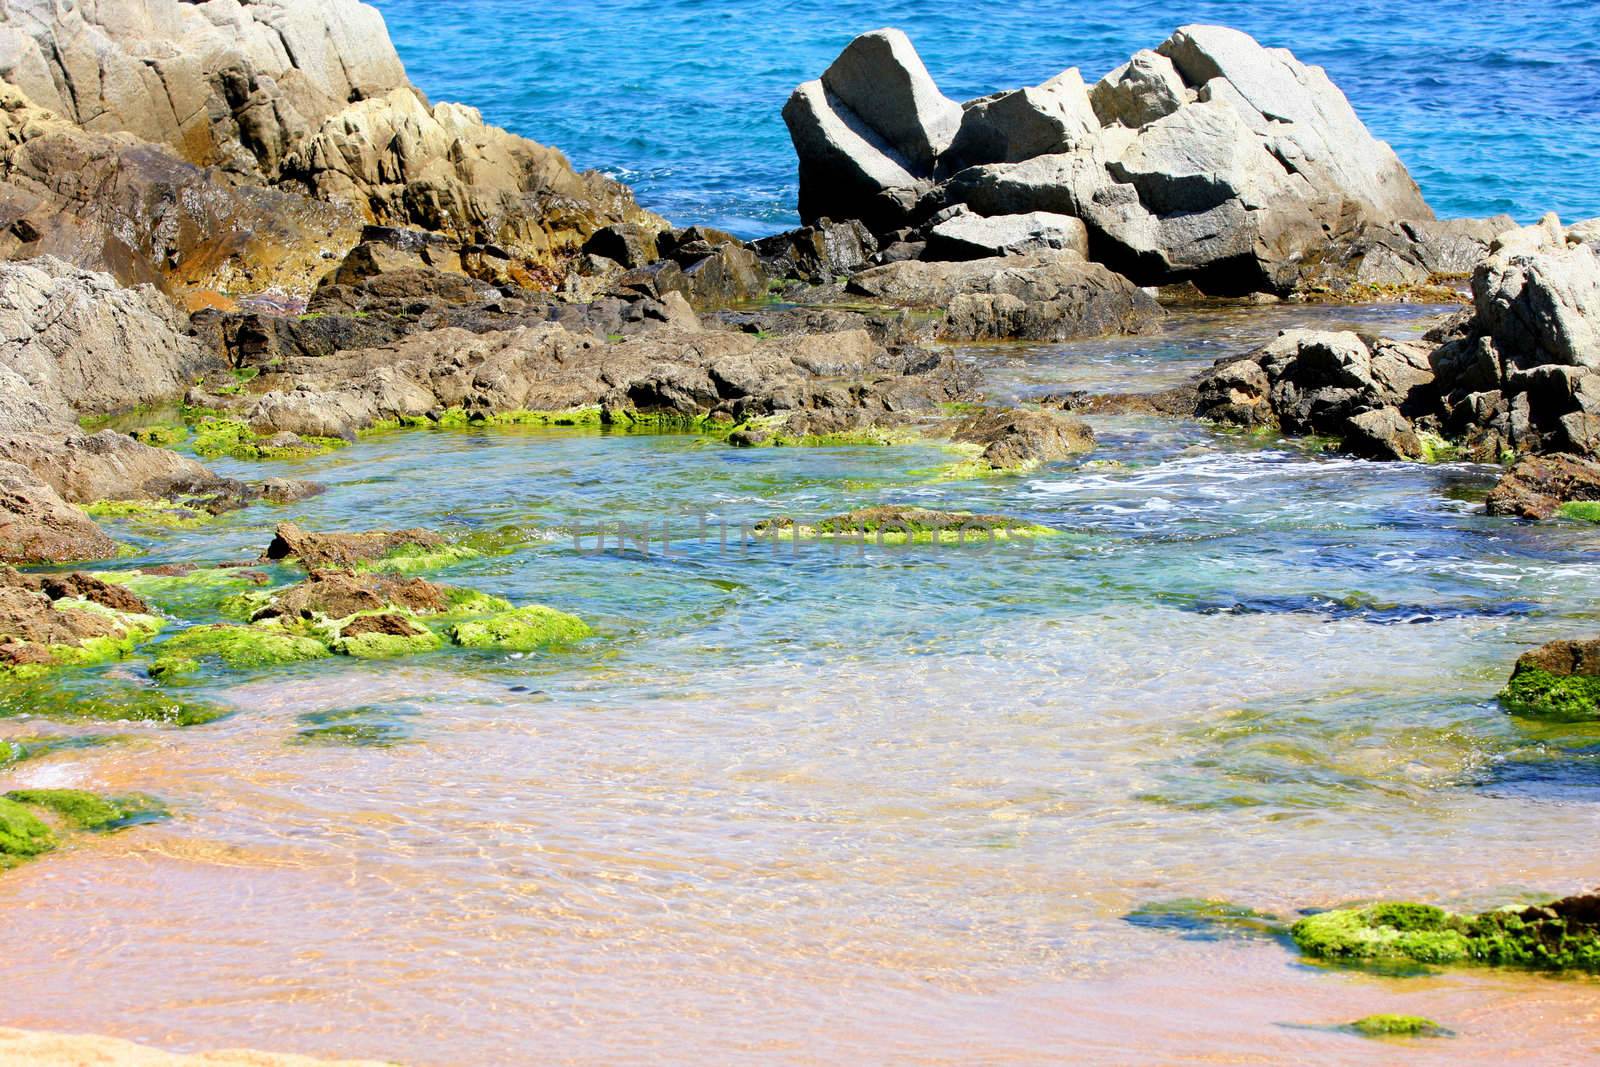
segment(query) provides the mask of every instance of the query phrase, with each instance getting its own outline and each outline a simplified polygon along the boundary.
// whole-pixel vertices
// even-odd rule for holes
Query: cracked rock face
[[[823,78],[799,87],[784,111],[800,161],[802,217],[859,218],[880,232],[919,223],[932,211],[962,203],[982,216],[1067,215],[1083,220],[1098,259],[1144,285],[1192,281],[1208,292],[1288,291],[1334,235],[1357,232],[1363,225],[1432,221],[1433,214],[1393,150],[1372,136],[1325,72],[1227,27],[1196,25],[1182,27],[1154,51],[1142,51],[1090,89],[1073,69],[1039,86],[966,102],[946,147],[940,147],[953,115],[903,35],[869,34],[852,43]],[[829,75],[842,66],[850,75],[833,90]]]

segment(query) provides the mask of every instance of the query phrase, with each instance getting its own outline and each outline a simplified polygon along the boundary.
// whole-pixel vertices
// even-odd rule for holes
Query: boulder
[[[886,264],[857,274],[849,283],[848,291],[888,303],[946,311],[941,335],[952,340],[1005,339],[1063,340],[1114,333],[1136,333],[1153,325],[1164,314],[1152,296],[1102,266],[1078,261],[1073,255],[1049,254],[954,262],[906,261]]]
[[[950,146],[962,123],[962,107],[941,94],[908,39],[899,30],[887,29],[861,35],[852,41],[820,78],[797,87],[782,112],[800,161],[799,214],[808,225],[824,217],[860,219],[876,231],[892,228],[909,215],[919,194],[927,188],[939,156]]]
[[[1094,449],[1095,439],[1092,430],[1081,420],[1061,412],[1043,409],[1019,408],[1010,410],[981,412],[964,418],[954,429],[952,438],[955,442],[981,447],[980,462],[997,471],[1026,471],[1043,463],[1057,461]]]
[[[177,398],[198,377],[219,363],[184,332],[184,325],[169,301],[151,287],[121,288],[110,275],[79,270],[51,256],[19,263],[0,263],[0,366],[19,376],[52,414],[50,421],[15,421],[7,427],[0,400],[0,430],[38,431],[53,423],[69,426],[73,416],[113,412]]]
[[[109,559],[117,555],[117,545],[83,512],[67,503],[52,487],[28,468],[14,462],[0,461],[0,562],[30,564]]]
[[[1586,722],[1600,719],[1600,638],[1583,640],[1557,640],[1520,656],[1506,687],[1498,698],[1508,711],[1526,717],[1569,722]]]
[[[1547,519],[1557,514],[1563,504],[1571,502],[1600,502],[1600,462],[1572,455],[1528,456],[1519,459],[1490,492],[1485,505],[1489,514],[1535,519]]]
[[[1068,253],[1080,259],[1088,259],[1088,233],[1082,221],[1072,216],[1041,212],[1033,212],[1024,215],[982,216],[972,213],[958,214],[929,229],[926,256],[936,260],[968,260],[1051,251]]]
[[[1167,57],[1151,50],[1140,50],[1125,64],[1109,73],[1095,86],[1090,95],[1092,107],[1101,125],[1119,124],[1128,128],[1137,129],[1173,113],[1193,99],[1194,95]]]
[[[1087,92],[1074,69],[1042,86],[995,94],[966,104],[959,129],[930,172],[883,130],[835,110],[836,136],[822,137],[815,110],[829,104],[824,81],[803,86],[790,105],[808,122],[790,122],[802,171],[802,216],[825,206],[831,217],[858,217],[881,235],[956,204],[986,216],[1048,212],[1082,219],[1098,259],[1144,285],[1191,282],[1209,294],[1290,293],[1308,272],[1356,262],[1354,255],[1328,263],[1321,254],[1331,241],[1373,226],[1431,223],[1434,216],[1395,154],[1366,130],[1343,95],[1321,71],[1226,27],[1186,25],[1154,51],[1143,51]],[[1408,257],[1421,263],[1433,256],[1460,264],[1463,243],[1430,237],[1407,242],[1427,248]],[[929,82],[918,95],[896,90],[907,78],[893,63],[880,78],[884,101],[902,101],[936,92]],[[1376,258],[1370,275],[1385,285],[1392,276]],[[878,100],[853,81],[855,99]],[[851,66],[858,81],[871,69],[857,62]]]
[[[221,481],[203,466],[187,457],[166,449],[145,445],[124,434],[108,430],[95,433],[55,430],[44,433],[0,433],[0,461],[24,466],[68,502],[85,504],[106,500],[151,499],[170,496],[173,484],[205,486]]]
[[[939,164],[941,172],[949,175],[973,165],[1017,162],[1037,156],[1071,151],[1090,142],[1099,132],[1100,125],[1078,69],[1071,68],[1041,85],[997,94],[965,104],[959,131]]]
[[[781,279],[795,279],[815,284],[825,284],[854,273],[866,267],[880,248],[870,229],[857,220],[838,222],[822,217],[813,225],[754,241],[752,246],[769,275]]]

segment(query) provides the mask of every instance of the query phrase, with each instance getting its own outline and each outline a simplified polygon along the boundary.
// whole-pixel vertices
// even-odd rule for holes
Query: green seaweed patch
[[[185,529],[198,527],[214,517],[208,513],[170,500],[102,500],[84,506],[82,510],[97,520],[112,519],[168,529]]]
[[[299,717],[302,727],[291,739],[292,744],[358,747],[391,747],[412,740],[412,731],[403,718],[413,714],[379,706],[362,707],[309,713]]]
[[[1600,720],[1600,676],[1582,675],[1556,675],[1538,668],[1519,667],[1513,674],[1507,685],[1497,696],[1505,710],[1519,716],[1559,722],[1582,722]]]
[[[449,627],[447,634],[454,643],[466,648],[518,652],[528,652],[551,646],[577,642],[594,635],[592,629],[577,617],[540,605],[531,605],[477,620],[458,623]]]
[[[416,574],[439,570],[467,560],[478,558],[485,553],[466,543],[429,544],[411,543],[397,546],[378,558],[356,562],[353,567],[359,571]]]
[[[184,425],[172,423],[159,423],[137,427],[128,431],[129,436],[141,443],[155,447],[171,447],[184,441],[189,437],[190,430]]]
[[[941,512],[918,508],[879,507],[862,509],[809,524],[796,524],[792,519],[782,518],[759,521],[752,530],[756,536],[805,540],[871,540],[880,545],[930,544],[977,544],[1010,539],[1057,536],[1058,530],[1002,515],[984,515],[967,512]]]
[[[225,456],[244,460],[299,459],[325,454],[348,444],[341,438],[312,436],[300,437],[298,445],[278,446],[266,443],[269,439],[257,434],[243,421],[235,418],[206,415],[194,422],[191,446],[197,455],[207,458]]]
[[[149,686],[109,683],[103,678],[79,678],[71,685],[60,684],[60,678],[49,678],[0,688],[0,718],[28,714],[56,719],[107,722],[142,722],[185,727],[212,723],[233,713],[230,709],[209,702],[176,698],[164,691]]]
[[[231,598],[242,591],[259,587],[270,579],[266,571],[252,568],[199,568],[182,573],[166,573],[137,570],[93,572],[94,577],[124,586],[155,607],[176,617],[191,618],[210,612],[228,613],[226,606]]]
[[[1600,501],[1570,501],[1558,507],[1558,514],[1563,518],[1592,523],[1600,523]]]
[[[1417,435],[1421,448],[1420,461],[1427,463],[1446,463],[1453,462],[1461,458],[1461,451],[1459,447],[1436,432],[1430,431],[1421,431]]]
[[[328,657],[332,651],[320,640],[288,632],[276,625],[260,624],[247,626],[218,624],[194,627],[179,633],[156,646],[154,658],[149,669],[151,676],[162,680],[193,673],[210,661],[237,670],[249,670],[290,664]]]
[[[1201,941],[1246,940],[1285,940],[1288,932],[1287,924],[1277,917],[1225,901],[1195,898],[1180,898],[1173,900],[1148,903],[1140,906],[1123,917],[1129,925],[1175,932],[1184,940]]]
[[[424,654],[443,648],[444,641],[438,634],[424,627],[417,627],[418,633],[407,635],[380,633],[362,633],[349,636],[339,636],[329,645],[334,652],[351,657],[365,659],[392,659]]]
[[[168,818],[171,813],[161,801],[145,794],[130,794],[118,796],[102,796],[85,791],[69,789],[26,789],[11,791],[5,795],[5,800],[49,811],[62,818],[71,828],[92,832],[107,832]]]
[[[0,768],[4,768],[23,762],[39,758],[57,751],[80,750],[115,743],[126,739],[117,735],[80,735],[74,736],[21,738],[0,741]]]
[[[1364,1037],[1375,1038],[1454,1037],[1451,1031],[1426,1018],[1400,1014],[1373,1014],[1343,1025],[1337,1029]]]
[[[58,845],[55,833],[44,821],[22,804],[0,796],[0,869],[6,869],[52,850]]]
[[[1534,907],[1514,906],[1472,915],[1459,915],[1431,905],[1400,902],[1332,910],[1302,918],[1289,931],[1294,942],[1306,956],[1335,963],[1408,963],[1429,966],[1469,964],[1520,967],[1540,970],[1600,972],[1600,897],[1573,897]]]

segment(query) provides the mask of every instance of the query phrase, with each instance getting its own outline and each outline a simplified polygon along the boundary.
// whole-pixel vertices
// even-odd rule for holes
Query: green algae
[[[331,644],[332,650],[343,655],[365,659],[390,659],[430,653],[443,647],[444,641],[438,634],[425,628],[419,628],[420,632],[413,635],[400,635],[369,633],[338,637]]]
[[[76,736],[20,738],[0,741],[0,769],[42,757],[56,751],[77,750],[112,744],[125,739],[116,735],[82,735]]]
[[[268,444],[267,439],[253,432],[241,419],[212,415],[203,415],[194,422],[191,446],[197,455],[206,458],[226,456],[242,460],[299,459],[322,455],[344,446],[348,443],[341,438],[309,436],[300,438],[300,444],[285,447]]]
[[[1600,523],[1600,501],[1570,501],[1561,505],[1558,510],[1558,515],[1569,519],[1593,523]]]
[[[433,545],[413,543],[397,546],[378,558],[355,562],[354,569],[358,571],[416,574],[442,569],[467,560],[478,558],[484,553],[468,544],[450,543]]]
[[[391,747],[412,740],[412,731],[406,720],[416,715],[415,711],[392,706],[368,705],[309,713],[299,716],[300,728],[288,742],[292,744],[349,747]]]
[[[1181,898],[1173,900],[1148,903],[1140,906],[1122,917],[1130,925],[1176,932],[1185,940],[1204,941],[1239,940],[1283,940],[1287,932],[1286,925],[1278,918],[1246,907],[1219,900],[1195,898]]]
[[[1430,966],[1471,964],[1520,967],[1532,969],[1600,972],[1600,903],[1593,897],[1578,897],[1532,907],[1514,906],[1473,915],[1459,915],[1431,905],[1399,902],[1333,910],[1305,917],[1291,927],[1290,936],[1305,956],[1336,963],[1400,963]]]
[[[541,605],[531,605],[478,620],[454,624],[447,631],[449,638],[456,644],[467,648],[519,652],[528,652],[549,646],[579,641],[591,636],[593,632],[588,625],[576,617]]]
[[[113,682],[105,678],[79,677],[66,684],[60,676],[0,687],[0,718],[22,715],[36,715],[54,719],[105,722],[142,722],[184,727],[208,724],[232,714],[231,710],[208,702],[177,698],[154,687]]]
[[[157,646],[149,671],[153,678],[165,679],[195,672],[206,662],[215,661],[231,669],[245,670],[284,665],[328,657],[332,652],[322,641],[287,632],[280,627],[261,624],[249,626],[218,624],[194,627],[177,634]]]
[[[200,526],[215,517],[208,513],[177,502],[165,500],[102,500],[84,506],[82,510],[95,519],[118,519],[145,525],[169,529],[190,529]]]
[[[813,524],[797,524],[788,519],[765,520],[756,524],[753,531],[757,536],[806,540],[871,540],[880,545],[931,544],[963,545],[988,543],[999,540],[1056,536],[1060,531],[1006,516],[976,514],[968,512],[937,512],[919,508],[898,508],[891,506],[868,508],[821,520]]]
[[[107,832],[169,817],[169,810],[158,800],[142,793],[108,797],[74,789],[23,789],[5,793],[5,799],[12,802],[46,810],[58,815],[72,828],[92,832]]]
[[[0,666],[0,679],[34,679],[67,667],[86,667],[130,657],[139,645],[155,636],[164,627],[164,620],[152,615],[118,611],[92,601],[69,597],[52,601],[51,609],[63,612],[82,612],[107,617],[118,627],[120,633],[89,637],[75,644],[53,644],[40,646],[48,656],[48,662],[30,663]]]
[[[135,428],[128,431],[128,435],[139,442],[155,447],[171,447],[184,441],[189,437],[189,430],[185,425],[168,423],[158,423]]]
[[[202,568],[179,574],[163,574],[138,570],[93,572],[93,577],[123,586],[163,612],[181,618],[194,619],[210,614],[230,615],[227,606],[231,598],[241,591],[256,588],[270,579],[264,570],[248,568]]]
[[[1440,1037],[1453,1036],[1449,1030],[1430,1020],[1422,1017],[1398,1014],[1373,1014],[1346,1024],[1338,1029],[1368,1038],[1427,1037]]]
[[[47,824],[25,806],[11,799],[0,797],[0,869],[4,869],[53,850],[58,845],[55,834]]]
[[[1600,676],[1576,675],[1556,675],[1537,668],[1519,667],[1497,697],[1507,711],[1519,716],[1559,722],[1580,722],[1600,720]]]

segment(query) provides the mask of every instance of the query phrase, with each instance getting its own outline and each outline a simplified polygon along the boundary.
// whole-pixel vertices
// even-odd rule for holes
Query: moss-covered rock
[[[1172,931],[1186,940],[1208,941],[1231,940],[1281,940],[1286,936],[1287,925],[1277,918],[1246,907],[1225,901],[1194,898],[1181,898],[1144,904],[1124,916],[1124,921],[1136,926]]]
[[[244,591],[259,588],[273,580],[263,569],[240,567],[201,568],[177,565],[133,570],[96,572],[94,576],[126,588],[169,615],[191,620],[198,620],[210,615],[237,617],[226,608],[229,600]]]
[[[135,524],[167,529],[185,529],[199,527],[214,517],[203,509],[192,508],[176,501],[159,500],[103,500],[86,505],[83,510],[97,520],[120,520]]]
[[[0,718],[26,714],[71,721],[122,722],[144,722],[183,727],[207,724],[232,714],[231,709],[209,702],[177,697],[161,689],[94,677],[65,678],[59,674],[19,683],[0,684]]]
[[[579,641],[591,636],[594,632],[580,618],[540,605],[532,605],[497,614],[480,620],[457,623],[449,628],[448,635],[455,644],[468,648],[520,652],[534,651],[545,647]]]
[[[1302,952],[1314,958],[1341,963],[1409,963],[1425,965],[1476,964],[1525,967],[1530,969],[1600,972],[1600,896],[1576,896],[1533,907],[1517,906],[1470,915],[1458,915],[1430,905],[1411,903],[1387,903],[1329,911],[1300,919],[1289,932]]]
[[[1344,1025],[1341,1029],[1369,1038],[1429,1037],[1451,1036],[1451,1032],[1432,1021],[1422,1017],[1397,1014],[1377,1014],[1367,1016]]]
[[[1600,501],[1569,501],[1559,506],[1558,513],[1562,517],[1574,520],[1593,523],[1600,523]]]
[[[63,667],[92,665],[126,657],[139,645],[161,631],[164,620],[144,612],[120,610],[86,596],[68,595],[52,597],[50,591],[15,583],[0,586],[0,678],[33,678]]]
[[[201,416],[193,425],[192,447],[196,454],[206,458],[225,456],[246,460],[279,459],[300,459],[327,453],[346,444],[343,439],[331,437],[303,437],[291,434],[282,434],[265,437],[258,435],[239,419],[216,416]]]
[[[49,851],[57,846],[56,836],[49,826],[28,808],[15,801],[0,796],[0,870]]]
[[[129,435],[139,442],[156,447],[171,447],[182,442],[188,438],[190,432],[186,426],[174,423],[155,423],[134,428],[128,431]]]
[[[284,665],[328,657],[333,653],[323,641],[289,632],[273,624],[238,625],[218,624],[191,628],[175,635],[157,646],[150,670],[151,677],[167,679],[192,673],[209,661],[234,669],[253,669]]]
[[[141,793],[107,797],[84,791],[69,789],[25,789],[11,791],[5,795],[5,800],[53,812],[59,816],[73,829],[95,832],[106,832],[167,817],[168,809],[155,798]]]
[[[1524,717],[1569,722],[1600,720],[1600,638],[1580,641],[1568,640],[1552,642],[1520,657],[1506,687],[1498,696],[1507,711]]]
[[[444,641],[438,634],[401,614],[389,611],[354,616],[340,622],[331,646],[337,653],[363,659],[391,659],[433,652],[443,646]]]

